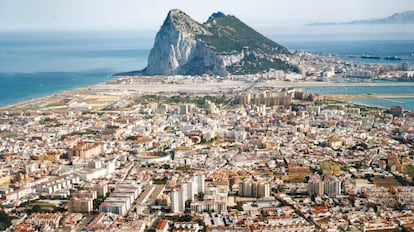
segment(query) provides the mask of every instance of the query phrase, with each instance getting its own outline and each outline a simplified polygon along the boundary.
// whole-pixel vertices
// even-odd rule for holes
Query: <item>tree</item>
[[[10,217],[7,213],[2,210],[0,210],[0,231],[2,231],[6,229],[11,226],[11,221],[16,218],[13,217]]]
[[[171,169],[171,168],[170,164],[164,164],[162,165],[163,169],[168,169],[166,170],[170,169]]]
[[[239,202],[237,202],[236,210],[237,209],[239,211],[243,211],[243,203]]]
[[[37,204],[32,207],[32,212],[38,213],[41,212],[42,208],[40,205]]]
[[[185,208],[190,208],[192,202],[191,198],[190,200],[186,200],[185,203]]]
[[[204,193],[200,192],[199,192],[197,196],[198,196],[198,200],[200,201],[204,201]]]

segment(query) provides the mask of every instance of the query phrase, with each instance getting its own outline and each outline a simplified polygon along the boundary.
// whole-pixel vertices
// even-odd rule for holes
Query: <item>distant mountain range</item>
[[[414,24],[414,11],[406,11],[404,12],[396,13],[390,16],[383,18],[377,19],[363,20],[359,20],[344,22],[326,22],[307,24],[312,26],[335,25],[371,25],[392,24]]]

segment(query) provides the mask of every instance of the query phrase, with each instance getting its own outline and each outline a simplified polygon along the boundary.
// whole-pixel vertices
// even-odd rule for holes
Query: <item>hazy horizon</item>
[[[0,31],[65,31],[80,30],[84,31],[99,30],[157,31],[169,10],[177,8],[182,10],[199,22],[204,22],[214,12],[221,11],[227,14],[234,15],[258,30],[266,31],[283,26],[300,26],[308,23],[323,22],[339,22],[362,19],[383,18],[395,13],[414,9],[412,5],[412,0],[397,0],[391,2],[387,0],[362,0],[337,1],[333,2],[328,0],[292,0],[288,2],[276,2],[269,0],[256,0],[253,5],[251,1],[243,0],[231,0],[219,2],[194,2],[186,0],[179,0],[172,2],[167,2],[160,0],[154,0],[150,2],[140,2],[133,0],[114,1],[110,0],[97,0],[83,1],[79,0],[67,1],[41,0],[36,1],[16,0],[2,0],[0,4]]]
[[[253,28],[269,38],[281,44],[291,41],[350,41],[373,40],[414,40],[414,25],[344,25],[312,26],[301,25],[293,26],[281,25],[270,28]],[[0,41],[22,41],[37,40],[41,41],[54,40],[93,39],[100,38],[104,39],[117,38],[131,38],[135,39],[141,48],[153,46],[155,36],[159,29],[160,24],[156,29],[150,30],[118,30],[114,29],[110,30],[62,30],[32,31],[0,31]]]

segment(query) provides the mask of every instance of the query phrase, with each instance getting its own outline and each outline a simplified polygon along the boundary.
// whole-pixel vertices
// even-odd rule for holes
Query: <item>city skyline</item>
[[[394,13],[408,10],[412,10],[412,2],[408,0],[399,0],[391,2],[384,0],[376,1],[372,0],[337,2],[333,3],[327,0],[297,0],[276,3],[269,0],[260,0],[253,6],[250,1],[229,1],[213,3],[209,2],[194,2],[183,0],[171,2],[164,2],[160,0],[156,0],[149,3],[129,0],[119,1],[104,0],[100,1],[93,0],[87,2],[78,0],[58,2],[49,0],[32,1],[16,0],[5,0],[0,3],[0,31],[62,30],[156,30],[164,19],[167,12],[171,9],[177,8],[182,10],[198,21],[203,22],[214,12],[221,11],[227,14],[235,15],[248,24],[260,28],[267,28],[280,24],[300,24],[331,21],[339,22],[351,20],[379,18],[386,17]]]

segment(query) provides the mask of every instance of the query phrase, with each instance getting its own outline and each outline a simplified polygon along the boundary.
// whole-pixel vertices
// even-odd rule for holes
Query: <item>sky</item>
[[[234,15],[253,27],[260,28],[265,28],[280,24],[302,24],[316,22],[339,22],[358,19],[366,19],[386,17],[394,13],[409,10],[414,10],[413,0],[287,0],[211,0],[207,1],[187,0],[152,0],[148,1],[132,0],[0,0],[0,31],[69,30],[158,30],[170,9],[179,8],[198,21],[203,22],[214,12],[221,11],[225,13]]]

